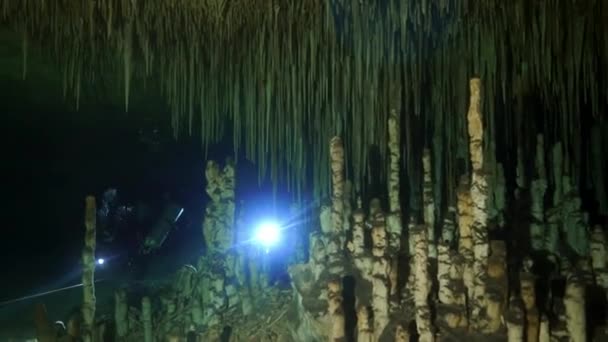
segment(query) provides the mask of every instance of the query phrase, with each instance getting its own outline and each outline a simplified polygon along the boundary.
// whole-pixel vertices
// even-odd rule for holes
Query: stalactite
[[[132,22],[133,21],[129,20],[125,27],[124,32],[124,36],[122,40],[123,48],[122,46],[123,52],[124,78],[124,91],[125,111],[129,111],[129,103],[131,86],[132,70],[132,35],[133,37],[132,28]]]
[[[28,36],[27,29],[23,29],[22,38],[22,80],[25,80],[27,76],[28,66],[28,55],[29,49],[28,43],[29,45],[29,40]]]
[[[166,4],[156,0],[125,4],[112,0],[64,6],[3,0],[0,21],[9,28],[26,25],[31,32],[32,41],[48,42],[58,52],[73,50],[93,61],[82,74],[109,75],[125,71],[124,55],[125,27],[134,24],[132,50],[133,72],[137,63],[145,64],[141,74],[133,73],[133,77],[149,78],[153,63],[161,70],[159,81],[170,106],[176,130],[192,130],[192,102],[200,102],[204,143],[217,141],[223,119],[233,119],[239,142],[275,178],[285,177],[278,169],[291,167],[300,174],[299,164],[307,144],[321,131],[323,140],[330,134],[345,132],[344,140],[353,143],[353,164],[366,164],[365,148],[384,139],[387,110],[419,117],[433,129],[434,156],[436,185],[443,184],[444,170],[453,173],[454,158],[443,158],[457,144],[448,127],[462,127],[463,122],[446,114],[463,105],[462,90],[457,87],[473,71],[487,80],[488,104],[488,143],[498,140],[500,103],[509,111],[511,96],[517,100],[517,115],[521,115],[524,94],[534,91],[543,105],[556,112],[555,127],[550,127],[574,153],[574,161],[580,161],[581,140],[573,137],[582,127],[575,118],[579,103],[590,103],[589,117],[596,118],[604,111],[602,82],[596,82],[601,55],[596,53],[596,46],[607,46],[605,38],[590,32],[603,32],[606,8],[596,2],[581,5],[573,1],[554,6],[541,3],[523,3],[519,1],[502,6],[497,19],[487,13],[492,4],[462,4],[452,1],[426,1],[419,3],[390,2],[386,7],[344,2],[335,6],[317,1],[299,5],[278,5],[268,1]],[[318,192],[327,191],[327,176],[317,172],[314,185]],[[304,122],[312,122],[310,131],[297,138],[291,133]],[[404,130],[410,134],[418,129],[411,119],[405,119]],[[522,126],[521,119],[506,118],[507,128]],[[354,169],[353,179],[357,187],[361,184],[361,170]],[[279,151],[291,151],[284,164],[277,159]],[[412,150],[406,147],[407,168],[411,172]],[[239,94],[247,94],[240,105],[234,84],[240,84]],[[503,32],[519,32],[505,44]],[[423,89],[432,89],[433,96],[422,96]],[[435,205],[442,206],[442,196],[436,194]],[[324,161],[327,153],[319,153],[316,161]],[[186,49],[184,39],[197,42]],[[538,13],[529,22],[526,13]],[[382,113],[369,121],[367,114]],[[305,104],[303,98],[319,99]],[[516,138],[520,144],[522,134],[504,139]],[[282,121],[291,128],[280,129]],[[124,57],[107,63],[117,55]],[[350,111],[352,119],[343,120]],[[189,125],[179,125],[186,119]]]
[[[93,342],[95,323],[96,299],[95,292],[95,281],[94,277],[96,261],[95,257],[96,241],[96,202],[94,196],[88,196],[85,201],[85,245],[82,252],[82,261],[83,269],[82,273],[83,295],[82,315],[83,319],[81,336],[85,342]]]

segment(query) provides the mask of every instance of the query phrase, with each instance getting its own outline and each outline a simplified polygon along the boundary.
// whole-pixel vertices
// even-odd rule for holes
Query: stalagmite
[[[151,301],[149,297],[142,297],[142,315],[143,341],[146,342],[154,342],[153,335],[152,314]]]
[[[553,313],[556,319],[550,323],[550,341],[572,341],[571,336],[568,330],[568,326],[564,304],[562,301],[557,301],[553,303]]]
[[[342,287],[341,280],[331,280],[328,285],[328,311],[331,323],[329,341],[343,341],[345,337],[345,319],[343,307]]]
[[[541,342],[550,342],[551,337],[550,336],[550,331],[549,320],[547,316],[543,314],[541,317],[540,322],[539,334],[538,341]]]
[[[448,209],[447,215],[445,216],[442,231],[442,239],[447,245],[452,245],[454,241],[455,225],[454,219],[455,219],[457,212],[456,208],[454,206],[450,206]]]
[[[452,261],[450,259],[449,247],[444,241],[440,241],[437,248],[438,254],[438,263],[437,274],[439,286],[438,298],[441,303],[448,304],[452,304],[454,295],[450,286],[450,266]]]
[[[372,250],[373,259],[372,268],[372,300],[374,327],[374,334],[377,340],[383,335],[385,329],[389,323],[390,270],[390,260],[387,255],[387,247],[386,224],[382,214],[378,214],[373,218],[372,225],[372,241],[373,245]]]
[[[595,283],[608,291],[608,261],[606,247],[606,239],[605,234],[601,226],[596,225],[591,235],[590,246],[591,257]]]
[[[414,262],[415,286],[414,290],[415,310],[415,318],[420,342],[430,342],[435,340],[431,320],[431,313],[428,300],[431,286],[428,267],[428,243],[426,237],[426,229],[422,227],[417,227],[414,231],[410,232],[414,237],[415,251]]]
[[[423,154],[423,163],[424,175],[423,192],[424,214],[424,221],[427,228],[427,234],[429,250],[429,258],[433,259],[437,258],[437,248],[435,238],[435,206],[433,196],[433,190],[431,162],[431,154],[429,149],[425,148]]]
[[[128,311],[127,295],[125,289],[120,289],[115,292],[114,297],[115,312],[114,315],[116,332],[116,336],[120,338],[124,338],[127,334],[129,330]]]
[[[388,177],[389,213],[387,217],[387,229],[389,236],[389,247],[391,254],[396,253],[400,250],[402,227],[402,222],[400,198],[400,128],[397,117],[394,110],[389,117],[388,128],[388,148],[390,152],[390,159]]]
[[[357,342],[374,342],[373,330],[370,324],[369,311],[368,307],[364,306],[360,306],[357,311]]]
[[[344,223],[344,162],[344,149],[342,141],[340,137],[334,137],[330,143],[331,170],[332,178],[332,224],[334,230],[342,242],[342,246],[344,243],[343,231]]]
[[[207,248],[205,255],[199,259],[197,270],[201,270],[201,280],[198,290],[203,310],[203,321],[209,328],[219,323],[217,314],[230,304],[234,305],[239,301],[237,289],[226,286],[229,280],[233,280],[236,275],[236,261],[238,257],[233,254],[233,248],[236,238],[235,223],[235,167],[231,158],[227,158],[223,169],[214,161],[208,161],[205,169],[206,185],[206,191],[211,200],[206,207],[203,225],[203,232]],[[250,273],[251,279],[259,275],[257,269]],[[261,286],[255,283],[252,289],[256,289],[255,285]],[[250,258],[250,263],[254,260]]]
[[[524,304],[526,327],[526,333],[527,337],[526,341],[533,342],[538,342],[540,326],[540,321],[539,312],[536,306],[536,287],[534,275],[523,271],[520,275],[520,286],[521,296]]]
[[[467,295],[468,301],[471,301],[473,294],[474,281],[475,277],[473,271],[474,257],[472,231],[473,219],[472,211],[473,209],[473,205],[471,197],[468,177],[462,176],[460,180],[460,184],[457,192],[458,200],[458,217],[459,239],[458,246],[459,254],[463,256],[464,261],[463,278],[464,284],[467,290]]]
[[[364,241],[365,235],[365,217],[360,198],[358,199],[358,207],[353,214],[353,234],[352,241],[349,242],[348,247],[351,254],[355,270],[360,278],[360,282],[371,281],[373,286],[374,281],[372,276],[373,272],[374,263],[373,259],[366,253]],[[357,340],[362,342],[373,341],[373,330],[369,321],[369,313],[368,305],[370,304],[368,299],[361,294],[363,290],[361,284],[358,284],[359,290],[356,294],[357,324],[358,337]]]
[[[583,297],[587,279],[568,280],[564,308],[535,307],[545,302],[526,268],[518,279],[516,266],[507,278],[506,247],[488,238],[488,229],[500,226],[491,237],[508,241],[510,266],[520,262],[530,243],[540,276],[549,262],[568,273],[591,256],[594,282],[608,290],[605,232],[596,227],[589,238],[589,222],[601,222],[608,211],[606,187],[606,97],[605,62],[608,51],[608,11],[605,1],[297,1],[120,1],[116,0],[58,1],[0,0],[0,24],[10,40],[23,34],[23,68],[13,72],[24,76],[38,50],[56,58],[66,96],[83,103],[97,92],[84,90],[111,80],[125,81],[109,86],[124,91],[125,108],[133,105],[139,85],[154,82],[150,89],[160,89],[158,105],[168,107],[175,136],[184,132],[200,136],[205,149],[232,135],[235,152],[258,165],[259,177],[314,193],[313,203],[329,193],[332,202],[322,209],[321,232],[310,235],[310,261],[290,267],[297,310],[305,330],[326,319],[326,306],[341,296],[329,280],[354,277],[361,341],[374,340],[373,334],[404,340],[413,300],[422,341],[433,339],[432,321],[447,340],[449,329],[501,335],[505,324],[501,320],[508,292],[506,279],[520,286],[523,304],[511,303],[507,320],[509,339],[533,341],[581,334]],[[182,339],[181,332],[208,328],[215,340],[227,312],[256,313],[247,319],[253,321],[270,296],[268,264],[257,264],[258,250],[234,243],[234,168],[208,163],[208,202],[203,232],[208,247],[193,276],[185,274],[180,286],[159,297],[151,292],[149,301],[161,303],[154,329],[173,330],[165,336]],[[96,311],[93,284],[94,256],[87,224],[87,256],[83,252],[84,318],[85,340],[90,340]],[[141,320],[135,309],[127,313],[126,300],[117,291],[115,319],[130,326],[116,325],[117,332],[133,329],[141,340]],[[369,226],[360,204],[353,215],[354,224],[350,232],[351,176],[358,194],[377,197],[370,204]],[[480,79],[472,80],[468,115],[452,115],[467,108],[466,82],[473,72],[484,79],[484,102],[482,107]],[[404,215],[410,215],[408,246],[401,246]],[[158,317],[179,316],[179,323],[157,321]],[[406,174],[411,188],[401,188],[400,172]],[[409,196],[408,213],[399,203],[401,195]],[[324,340],[330,330],[323,325],[323,337],[297,340]],[[371,232],[375,250],[365,249]],[[554,322],[539,318],[539,312],[558,321]],[[383,214],[380,197],[390,210]],[[408,280],[402,272],[412,265]],[[459,184],[454,204],[454,182]],[[405,291],[396,286],[407,280]],[[554,279],[539,279],[538,286]]]
[[[401,158],[400,153],[400,148],[401,144],[399,119],[395,110],[393,110],[389,116],[388,125],[388,134],[389,138],[388,143],[388,147],[390,155],[388,184],[389,204],[389,209],[391,213],[401,212],[400,197],[400,162]]]
[[[95,281],[94,276],[96,260],[95,259],[96,237],[96,202],[94,196],[87,196],[85,202],[85,246],[82,252],[82,259],[83,271],[82,275],[83,295],[82,314],[83,318],[81,335],[85,342],[92,342],[94,334],[96,302],[95,289]]]
[[[546,170],[544,160],[544,141],[543,136],[539,134],[537,137],[536,154],[535,162],[536,178],[532,180],[530,196],[532,204],[531,209],[531,213],[533,220],[530,225],[530,241],[532,249],[536,251],[541,250],[544,244],[544,235],[545,231],[544,224],[544,198],[547,187]]]
[[[451,331],[467,327],[466,300],[466,292],[462,282],[462,258],[454,251],[450,250],[447,243],[441,241],[438,245],[438,269],[437,273],[439,284],[438,296],[439,302],[436,307],[437,315],[437,324],[439,329]]]
[[[364,252],[365,221],[365,217],[362,208],[358,207],[353,214],[353,232],[352,241],[350,241],[348,246],[350,251],[354,257],[361,256]]]
[[[488,306],[486,312],[488,316],[488,323],[484,330],[485,333],[497,333],[502,326],[502,319],[508,300],[508,281],[506,259],[506,247],[504,241],[495,240],[491,242],[491,253],[488,259],[487,277],[487,292],[488,296],[487,301]]]
[[[472,234],[474,260],[473,264],[474,280],[474,286],[472,302],[472,316],[476,317],[476,321],[471,323],[478,329],[482,329],[487,324],[486,319],[482,315],[486,301],[485,296],[485,284],[487,276],[487,270],[489,251],[489,244],[487,222],[488,213],[486,207],[488,195],[488,188],[486,176],[483,167],[483,127],[481,117],[481,80],[476,78],[470,81],[470,104],[467,116],[471,162],[473,170],[471,184],[471,198],[473,205],[473,213]]]
[[[469,141],[469,147],[470,159],[473,171],[477,172],[483,169],[483,127],[481,113],[481,80],[478,78],[471,79],[469,84],[470,88],[470,99],[467,117]]]
[[[467,305],[466,288],[463,281],[464,260],[462,256],[455,251],[451,250],[450,253],[451,264],[450,271],[451,286],[453,295],[453,306],[455,314],[453,315],[454,321],[451,326],[464,329],[468,328],[469,322],[467,311]]]
[[[408,331],[404,325],[402,324],[397,324],[396,330],[395,333],[395,337],[394,341],[397,342],[409,342],[411,337]]]
[[[402,222],[402,217],[400,200],[400,127],[396,110],[392,110],[388,120],[388,147],[390,160],[388,170],[388,179],[389,213],[386,218],[386,224],[388,236],[388,253],[393,256],[391,261],[390,288],[391,307],[393,311],[397,309],[398,303],[398,292],[399,264],[398,256],[401,248],[401,237],[403,229]]]
[[[566,324],[567,330],[572,342],[583,342],[587,340],[586,323],[585,298],[585,285],[578,276],[573,274],[574,275],[569,276],[566,283],[566,288],[564,297],[564,301]]]
[[[525,320],[523,304],[520,299],[516,298],[512,298],[510,302],[509,309],[506,316],[506,321],[508,332],[508,342],[520,342],[525,341],[524,326]]]
[[[552,201],[552,207],[546,211],[546,231],[544,234],[544,246],[547,252],[554,255],[558,255],[558,247],[560,243],[560,228],[562,223],[563,197],[564,192],[563,157],[562,146],[561,142],[557,142],[553,147],[551,155],[552,165],[553,194]],[[539,196],[536,194],[535,198]],[[532,225],[537,224],[533,222]]]
[[[588,235],[589,225],[589,219],[588,214],[582,209],[582,200],[577,187],[572,185],[571,180],[564,180],[565,191],[566,195],[563,202],[561,214],[562,218],[562,228],[561,233],[564,237],[565,242],[569,248],[576,252],[580,256],[587,256],[589,252],[589,239]]]

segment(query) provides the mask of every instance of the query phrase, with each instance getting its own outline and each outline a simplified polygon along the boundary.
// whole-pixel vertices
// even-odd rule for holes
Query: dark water
[[[9,110],[0,130],[3,149],[3,183],[0,208],[2,229],[0,241],[0,303],[80,283],[80,261],[84,235],[83,219],[84,199],[88,194],[100,195],[109,187],[115,187],[126,203],[142,202],[159,209],[167,197],[183,206],[184,212],[178,229],[171,232],[161,248],[148,256],[136,258],[135,266],[127,266],[136,253],[134,244],[118,243],[106,245],[98,241],[98,254],[109,260],[95,275],[104,281],[97,284],[99,309],[110,308],[113,289],[124,285],[135,286],[134,281],[166,281],[183,264],[194,263],[204,250],[202,223],[206,201],[204,173],[205,161],[199,138],[186,138],[175,142],[170,131],[151,132],[162,125],[141,123],[136,113],[129,116],[119,110],[103,112],[61,112],[35,108],[28,111],[18,106]],[[35,303],[45,303],[52,320],[64,320],[80,303],[82,288],[75,288],[35,298],[4,304],[0,308],[0,342],[21,331],[25,334],[31,333],[31,319]],[[256,214],[248,219],[254,221],[259,216],[273,216],[277,208],[268,181],[260,188],[254,167],[240,159],[238,170],[238,196],[253,205],[248,212]],[[220,145],[210,149],[207,157],[222,161],[234,150]],[[116,240],[132,238],[136,232],[128,230]],[[281,201],[283,207],[279,211],[286,211],[290,201]],[[146,226],[133,228],[145,235]]]
[[[190,141],[164,143],[160,149],[141,138],[140,130],[150,129],[144,125],[136,124],[122,113],[97,113],[39,112],[33,114],[18,108],[7,112],[0,131],[2,137],[3,183],[1,201],[0,271],[3,275],[0,284],[0,303],[80,283],[80,257],[84,236],[83,219],[84,199],[87,194],[99,195],[107,187],[116,187],[126,201],[161,202],[168,193],[186,208],[184,216],[189,222],[199,222],[204,208],[202,169],[204,162]],[[167,238],[165,249],[141,261],[148,278],[166,278],[176,270],[179,265],[195,260],[202,250],[203,243],[200,225],[186,225]],[[46,304],[52,319],[64,320],[68,312],[78,306],[81,296],[81,287],[49,295],[2,305],[0,309],[0,341],[4,341],[1,332],[30,331],[26,327],[31,321],[34,304],[40,302]],[[126,267],[128,260],[135,252],[120,244],[108,249],[99,243],[100,254],[110,250],[112,258],[97,274],[98,278],[106,280],[98,284],[99,305],[110,299],[111,289],[133,280],[132,268]],[[170,132],[164,132],[160,140],[170,137]]]

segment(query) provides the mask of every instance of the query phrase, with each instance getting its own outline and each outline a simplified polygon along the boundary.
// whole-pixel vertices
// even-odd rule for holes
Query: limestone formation
[[[84,248],[82,252],[82,259],[83,271],[82,275],[83,293],[82,315],[83,319],[82,326],[82,337],[85,342],[92,342],[94,337],[96,303],[95,288],[95,277],[94,277],[96,261],[95,255],[96,243],[96,202],[94,196],[88,196],[85,201],[85,239]]]
[[[608,296],[608,266],[605,231],[596,212],[586,206],[585,175],[574,172],[571,163],[578,158],[573,142],[534,126],[517,138],[517,157],[510,151],[503,156],[496,145],[498,125],[488,103],[482,104],[482,95],[495,91],[493,83],[483,86],[479,77],[469,82],[470,97],[467,115],[459,118],[459,162],[440,158],[454,137],[436,137],[446,130],[441,127],[428,127],[434,134],[433,144],[403,152],[402,137],[412,143],[417,136],[394,108],[385,117],[384,133],[375,137],[387,143],[376,146],[385,166],[371,164],[367,185],[356,175],[352,183],[346,179],[357,165],[349,148],[359,143],[336,136],[317,158],[325,158],[316,172],[325,174],[325,190],[330,199],[292,205],[291,216],[311,209],[319,218],[307,221],[306,231],[293,232],[309,239],[297,241],[287,271],[291,288],[287,290],[271,282],[268,253],[250,243],[241,203],[237,212],[235,166],[230,160],[223,166],[209,160],[205,172],[208,203],[202,228],[207,250],[194,266],[186,265],[179,269],[168,285],[132,298],[142,304],[129,308],[125,289],[115,291],[113,325],[84,310],[95,306],[94,294],[87,293],[94,281],[90,267],[94,264],[94,242],[89,239],[95,223],[88,214],[85,220],[87,235],[84,262],[83,338],[105,334],[112,325],[119,341],[183,341],[187,339],[242,341],[406,341],[417,337],[419,341],[500,340],[538,342],[561,341],[585,341],[598,332],[597,322],[588,319],[588,296]],[[405,173],[412,188],[401,188],[401,174]],[[42,317],[40,327],[48,327],[48,317]],[[519,164],[509,169],[507,161]],[[408,214],[407,228],[402,220]],[[517,186],[514,197],[510,186]],[[87,198],[87,214],[91,206]]]
[[[423,189],[424,221],[427,228],[427,234],[429,250],[429,258],[436,259],[437,257],[437,248],[435,242],[435,205],[433,197],[433,190],[431,162],[431,154],[429,149],[425,149],[423,153],[423,160],[424,178]]]
[[[581,280],[577,275],[573,274],[567,280],[564,301],[566,325],[568,334],[572,342],[582,342],[587,341],[587,339],[585,301],[585,287]]]

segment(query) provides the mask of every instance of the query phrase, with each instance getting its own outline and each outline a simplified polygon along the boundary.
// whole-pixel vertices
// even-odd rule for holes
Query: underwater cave
[[[3,233],[0,243],[3,266],[0,288],[0,342],[357,341],[528,341],[608,341],[608,3],[604,0],[420,0],[231,0],[56,0],[48,1],[0,0],[0,105],[4,159]]]

